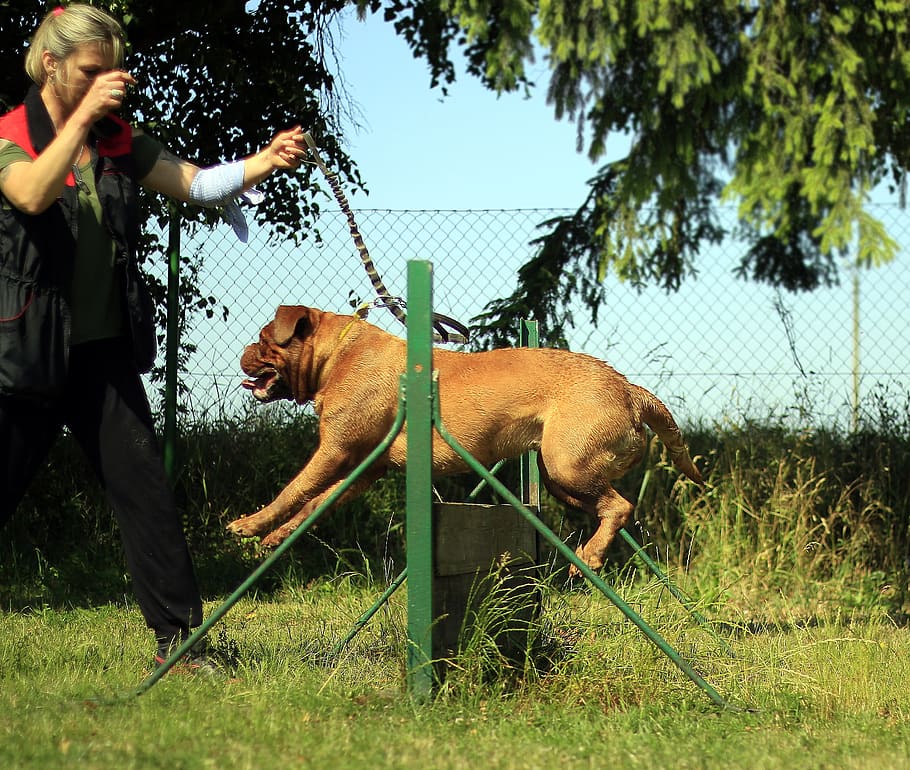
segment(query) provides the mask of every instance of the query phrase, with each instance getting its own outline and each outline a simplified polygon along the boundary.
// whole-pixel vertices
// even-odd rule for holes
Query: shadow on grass
[[[132,585],[120,544],[116,537],[73,541],[40,542],[19,533],[19,538],[4,540],[0,545],[0,610],[14,612],[38,608],[67,609],[133,601]],[[198,583],[204,600],[216,600],[231,593],[248,578],[266,556],[253,546],[226,539],[213,541],[204,550],[191,547]],[[292,549],[269,571],[263,575],[254,588],[258,595],[268,597],[285,588],[289,583],[298,585],[333,572],[337,567],[337,555],[313,539],[302,538],[299,548]]]

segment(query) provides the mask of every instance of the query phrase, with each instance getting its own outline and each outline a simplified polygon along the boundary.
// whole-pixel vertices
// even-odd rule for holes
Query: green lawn
[[[459,660],[433,703],[415,704],[405,689],[405,590],[400,591],[338,659],[327,654],[381,589],[342,579],[285,589],[262,600],[243,598],[210,633],[216,652],[231,665],[232,676],[220,682],[170,674],[140,697],[130,694],[147,674],[151,639],[136,608],[127,605],[0,614],[0,764],[1,768],[257,768],[607,768],[910,768],[910,632],[874,608],[851,614],[807,612],[803,604],[778,598],[761,616],[719,601],[701,610],[718,621],[736,656],[731,658],[654,583],[620,586],[622,594],[732,705],[720,710],[600,594],[550,589],[541,626],[555,644],[550,671],[493,673],[481,654]]]

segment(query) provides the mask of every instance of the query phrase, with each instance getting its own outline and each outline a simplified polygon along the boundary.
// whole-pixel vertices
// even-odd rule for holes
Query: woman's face
[[[89,43],[78,47],[68,56],[58,64],[55,78],[48,81],[61,103],[66,113],[72,113],[78,105],[98,75],[111,70],[113,66],[110,55],[103,54],[100,43]]]

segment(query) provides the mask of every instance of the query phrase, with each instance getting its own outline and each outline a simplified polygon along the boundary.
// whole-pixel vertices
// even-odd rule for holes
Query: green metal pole
[[[401,572],[390,584],[372,606],[362,614],[352,627],[346,636],[333,647],[331,655],[334,657],[340,654],[345,648],[379,610],[391,597],[406,580],[408,571],[406,566]]]
[[[433,665],[433,626],[435,619],[433,599],[432,464],[432,419],[433,415],[432,360],[432,265],[426,261],[408,261],[406,408],[407,442],[406,525],[408,588],[408,648],[407,675],[409,691],[417,701],[429,699],[435,679]]]
[[[487,483],[485,479],[481,479],[468,496],[467,500],[475,500],[476,498],[486,485]],[[506,462],[507,460],[503,459],[498,461],[490,468],[489,472],[494,475],[497,473]]]
[[[175,477],[176,467],[176,439],[177,381],[179,342],[179,270],[180,248],[180,216],[176,206],[170,204],[169,209],[168,275],[165,377],[165,413],[163,450],[165,469],[172,483]]]
[[[540,492],[539,469],[537,463],[537,452],[532,450],[522,455],[520,462],[520,473],[522,500],[527,504],[539,510],[540,504]],[[522,319],[519,328],[519,346],[537,348],[539,344],[538,323],[533,321]]]

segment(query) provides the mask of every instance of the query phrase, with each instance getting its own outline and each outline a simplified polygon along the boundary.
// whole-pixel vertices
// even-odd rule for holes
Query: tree
[[[739,236],[747,245],[740,267],[742,276],[799,291],[836,281],[838,260],[850,253],[860,265],[877,265],[893,258],[898,247],[866,209],[868,191],[884,183],[902,191],[908,161],[910,88],[910,5],[902,0],[379,0],[355,0],[361,13],[380,12],[429,67],[431,85],[446,89],[455,79],[452,49],[463,52],[469,72],[498,93],[536,87],[526,76],[526,65],[542,50],[551,70],[547,93],[556,117],[577,122],[579,147],[597,162],[605,157],[608,140],[626,136],[630,150],[619,160],[604,163],[591,182],[589,194],[572,215],[552,220],[533,260],[521,270],[516,293],[489,306],[481,321],[492,341],[510,338],[516,316],[535,315],[543,321],[550,342],[561,339],[570,298],[580,294],[595,315],[607,272],[638,285],[657,283],[672,291],[694,270],[699,249],[726,236],[714,214],[719,199],[739,202]],[[97,0],[123,20],[130,44],[128,65],[143,85],[128,98],[124,114],[164,140],[177,153],[206,164],[247,154],[279,128],[298,121],[312,130],[329,163],[351,185],[363,184],[342,146],[346,102],[334,62],[331,22],[346,0],[317,3],[300,0],[198,0],[192,3]],[[27,0],[0,0],[0,107],[20,102],[26,86],[21,60],[28,38],[50,4]],[[303,236],[319,211],[311,169],[297,177],[276,175],[267,182],[270,195],[255,215],[276,238]],[[190,286],[186,302],[212,314],[217,301]],[[151,195],[145,200],[151,219],[166,219],[165,201]],[[184,206],[182,213],[197,225],[213,215]],[[165,250],[150,233],[147,255]]]
[[[127,96],[121,115],[163,141],[174,152],[203,166],[244,156],[263,146],[276,131],[299,123],[313,134],[324,156],[347,182],[360,186],[360,178],[341,146],[346,98],[333,71],[335,60],[330,24],[332,15],[345,5],[344,0],[314,3],[303,0],[262,0],[254,6],[244,0],[197,0],[191,3],[174,0],[106,0],[92,3],[109,11],[123,23],[128,41],[126,66],[140,85]],[[254,215],[274,238],[303,238],[320,211],[316,195],[319,183],[310,166],[297,175],[274,174],[262,185],[268,194]],[[23,61],[29,39],[47,11],[57,4],[27,0],[0,0],[0,107],[8,109],[21,102],[29,83]],[[212,315],[218,303],[215,297],[203,296],[197,279],[199,265],[183,254],[182,307]],[[154,194],[144,196],[145,221],[166,224],[172,203]],[[142,260],[158,257],[167,249],[156,228],[145,228]],[[216,218],[218,213],[178,204],[179,215],[193,228]],[[158,302],[163,329],[165,287],[150,277],[149,282]]]
[[[700,248],[725,236],[713,213],[719,199],[739,203],[739,236],[747,245],[739,270],[742,276],[794,290],[807,290],[836,281],[838,260],[851,253],[860,266],[874,266],[894,258],[898,247],[866,209],[869,191],[883,183],[902,191],[910,146],[910,4],[900,0],[394,0],[358,0],[361,13],[382,11],[419,57],[427,59],[433,84],[448,85],[456,78],[450,51],[454,46],[465,55],[469,72],[498,93],[533,88],[525,69],[540,49],[551,67],[547,95],[557,118],[576,121],[579,145],[595,162],[604,159],[609,141],[623,134],[631,144],[624,158],[604,164],[590,183],[590,193],[574,214],[551,221],[534,259],[521,271],[518,289],[511,297],[490,304],[481,320],[494,341],[508,337],[516,316],[534,313],[545,322],[551,342],[561,339],[567,298],[579,293],[596,314],[602,280],[609,271],[634,284],[656,283],[672,291],[693,271]]]

